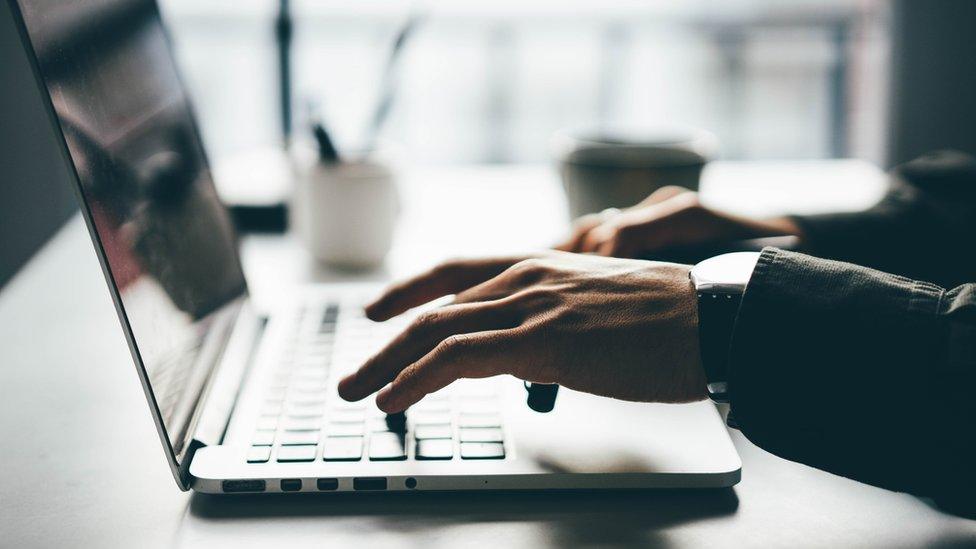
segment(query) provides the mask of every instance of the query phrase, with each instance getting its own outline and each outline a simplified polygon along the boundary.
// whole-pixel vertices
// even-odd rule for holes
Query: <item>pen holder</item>
[[[329,265],[342,268],[361,269],[374,268],[381,264],[391,248],[400,204],[394,173],[389,164],[375,156],[367,156],[360,159],[330,163],[318,161],[307,164],[296,175],[291,212],[291,225],[313,257]]]

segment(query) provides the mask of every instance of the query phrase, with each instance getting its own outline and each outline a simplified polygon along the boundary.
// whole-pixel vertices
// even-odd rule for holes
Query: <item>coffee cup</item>
[[[569,130],[558,133],[554,139],[554,151],[563,185],[568,199],[570,214],[573,218],[611,208],[621,208],[634,205],[659,188],[668,185],[676,185],[698,190],[702,169],[717,153],[717,138],[707,131],[685,128],[661,129],[611,128]]]

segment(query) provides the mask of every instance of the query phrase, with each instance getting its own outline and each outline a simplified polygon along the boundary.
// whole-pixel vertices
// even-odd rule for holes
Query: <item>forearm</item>
[[[972,466],[976,412],[967,392],[976,378],[976,298],[973,285],[947,291],[934,285],[851,265],[777,250],[764,251],[740,307],[731,348],[730,381],[731,414],[745,435],[759,446],[784,457],[876,485],[944,499],[953,497],[959,490],[976,488]]]

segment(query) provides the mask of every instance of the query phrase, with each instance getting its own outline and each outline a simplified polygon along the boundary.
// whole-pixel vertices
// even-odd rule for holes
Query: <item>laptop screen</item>
[[[83,201],[117,296],[120,314],[131,338],[137,363],[141,361],[143,378],[174,460],[181,454],[184,431],[212,364],[202,359],[201,346],[218,313],[247,292],[229,216],[217,198],[197,128],[154,2],[150,0],[89,0],[81,3],[58,0],[19,0],[23,20],[77,176]]]

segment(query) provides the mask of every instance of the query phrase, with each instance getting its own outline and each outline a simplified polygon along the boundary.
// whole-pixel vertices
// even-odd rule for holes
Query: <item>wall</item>
[[[58,139],[45,111],[41,93],[34,79],[7,0],[0,0],[0,108],[0,288],[4,285],[30,257],[77,209],[70,176],[59,150]]]

